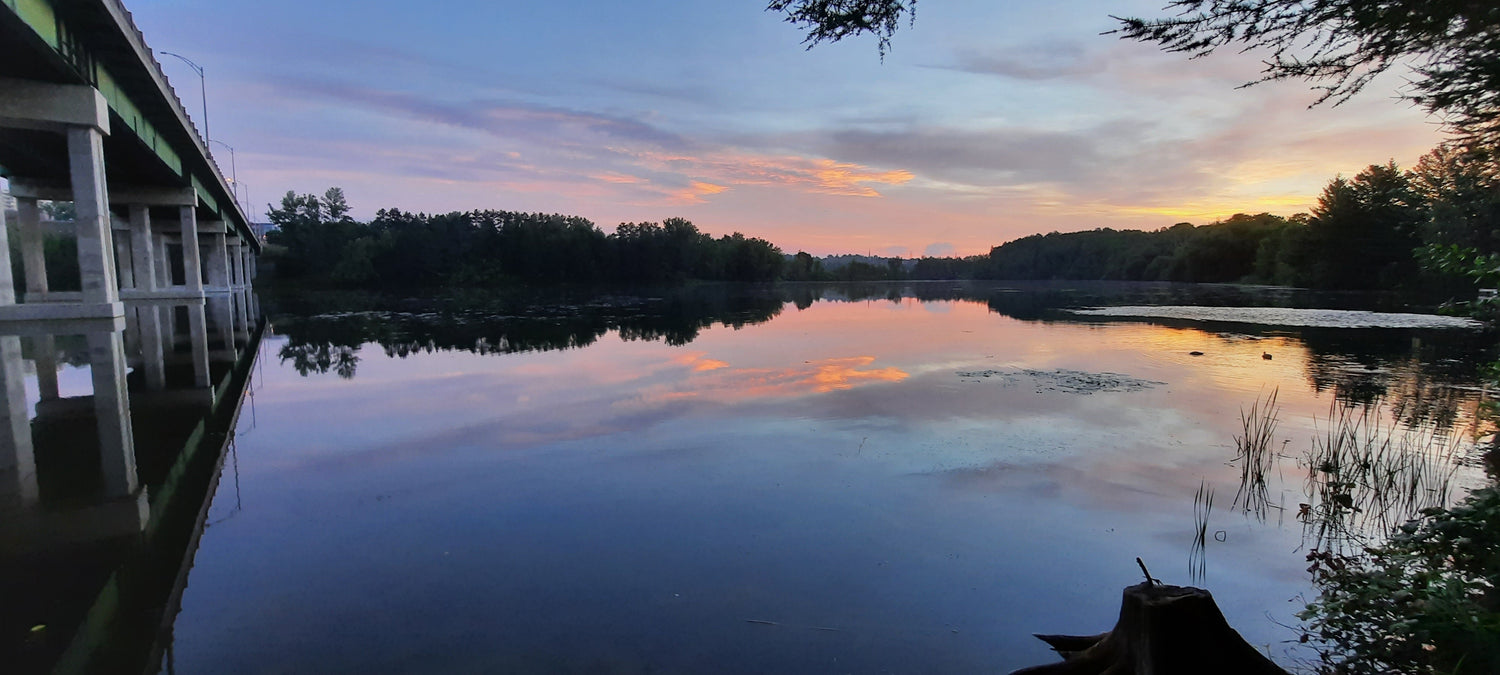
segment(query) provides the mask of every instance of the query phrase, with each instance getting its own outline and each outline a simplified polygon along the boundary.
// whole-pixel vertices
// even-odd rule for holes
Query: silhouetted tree
[[[1443,119],[1457,134],[1475,146],[1495,146],[1500,140],[1500,11],[1493,2],[1458,0],[1175,0],[1167,5],[1174,15],[1160,19],[1123,18],[1120,33],[1125,38],[1157,43],[1165,50],[1200,57],[1224,47],[1265,50],[1269,54],[1258,82],[1292,79],[1308,80],[1323,92],[1318,102],[1342,103],[1360,91],[1378,75],[1397,65],[1408,65],[1413,72],[1407,97]]]
[[[1493,147],[1500,143],[1500,13],[1493,2],[1464,0],[1176,0],[1168,4],[1171,16],[1160,19],[1119,18],[1123,38],[1159,44],[1165,50],[1199,57],[1229,46],[1244,50],[1257,49],[1269,52],[1259,82],[1289,79],[1308,80],[1324,93],[1318,101],[1344,102],[1394,65],[1408,65],[1413,72],[1408,97],[1439,117],[1471,145]],[[808,47],[866,33],[875,36],[882,59],[903,19],[914,21],[915,0],[773,0],[767,7],[805,30]]]
[[[786,267],[785,278],[792,281],[818,281],[826,279],[826,273],[820,260],[803,251],[798,251],[798,253],[790,259]]]
[[[1421,243],[1417,235],[1421,214],[1420,196],[1412,188],[1407,176],[1392,163],[1367,167],[1352,179],[1336,178],[1326,187],[1313,210],[1304,242],[1307,251],[1302,280],[1307,285],[1326,288],[1390,288],[1408,286],[1418,270],[1412,251]]]
[[[882,58],[889,48],[891,38],[899,27],[904,15],[909,21],[914,20],[915,0],[772,0],[767,7],[768,11],[783,12],[787,21],[805,29],[807,33],[804,41],[809,48],[824,41],[835,42],[845,37],[866,33],[875,34],[878,39],[878,50]]]

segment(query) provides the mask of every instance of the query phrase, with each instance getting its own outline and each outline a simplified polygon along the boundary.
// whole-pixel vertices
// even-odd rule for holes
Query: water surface
[[[1122,587],[1141,581],[1138,556],[1165,582],[1206,586],[1242,635],[1287,665],[1302,657],[1289,627],[1310,591],[1297,504],[1307,499],[1297,462],[1333,403],[1376,406],[1394,425],[1465,432],[1475,411],[1474,375],[1485,338],[1472,330],[1305,328],[1075,315],[1061,309],[1105,304],[1254,305],[1388,310],[1385,299],[1223,287],[917,284],[861,287],[701,288],[658,293],[562,294],[534,304],[519,298],[273,301],[250,413],[241,415],[234,458],[217,490],[171,634],[164,667],[179,673],[374,672],[1001,672],[1055,658],[1031,633],[1095,633],[1113,625]],[[1281,453],[1265,520],[1229,508],[1241,474],[1231,463],[1241,409],[1279,390]],[[1217,491],[1202,579],[1192,577],[1193,497],[1202,485]],[[1456,480],[1478,480],[1470,466]]]

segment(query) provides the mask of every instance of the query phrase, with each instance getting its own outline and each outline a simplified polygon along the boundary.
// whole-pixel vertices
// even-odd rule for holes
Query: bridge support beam
[[[205,309],[204,304],[196,304],[187,306],[188,315],[189,333],[195,387],[210,387],[209,355]]]
[[[202,266],[198,238],[198,230],[196,218],[196,212],[194,208],[184,206],[180,208],[181,239],[183,264],[185,279],[185,285],[189,291],[195,292],[201,295],[203,290]]]
[[[208,290],[212,291],[227,292],[231,287],[231,266],[230,255],[226,240],[226,234],[221,231],[206,235],[209,240],[209,249],[207,257],[207,269],[208,275],[207,282]]]
[[[40,222],[40,211],[36,199],[17,197],[18,230],[24,275],[26,299],[45,296],[49,291],[45,259],[45,244]]]
[[[149,210],[145,205],[136,204],[129,207],[130,235],[130,247],[134,277],[133,289],[139,291],[155,291],[158,287],[158,277],[156,273],[156,261],[153,253],[153,236]]]
[[[56,341],[53,335],[48,334],[35,337],[32,343],[35,353],[34,364],[38,382],[39,398],[43,401],[55,400],[60,398],[60,392],[58,376],[58,365]]]
[[[139,340],[142,369],[147,389],[157,391],[165,389],[165,372],[160,313],[163,309],[153,305],[142,305],[135,308],[140,334]]]
[[[13,500],[24,506],[34,505],[39,497],[31,429],[25,392],[20,338],[15,336],[0,336],[0,378],[5,379],[0,385],[0,475],[6,478],[4,485],[0,485],[0,497],[14,495]]]
[[[234,301],[233,305],[235,313],[236,329],[236,339],[248,340],[250,331],[249,300],[250,293],[247,289],[234,294]]]
[[[70,169],[73,190],[78,252],[83,302],[92,305],[112,305],[109,315],[122,315],[119,302],[112,229],[109,209],[102,142],[103,134],[96,128],[75,127],[68,130],[68,142]]]
[[[237,240],[238,244],[237,248],[239,254],[237,257],[239,276],[239,285],[247,289],[251,287],[250,268],[250,261],[253,256],[251,247],[244,242]]]
[[[6,478],[4,485],[0,485],[0,496],[15,494],[23,505],[34,503],[38,496],[35,467],[23,380],[18,377],[6,377],[4,383],[0,383],[0,435],[0,475]],[[10,260],[5,211],[0,208],[0,269],[0,302],[14,302],[14,280],[9,272]],[[21,372],[21,349],[18,337],[0,337],[0,376]]]
[[[82,285],[81,304],[16,304],[14,280],[8,265],[0,273],[8,280],[0,297],[0,321],[21,320],[59,320],[119,317],[124,313],[119,300],[104,162],[103,136],[109,133],[109,111],[103,96],[95,88],[79,85],[64,85],[0,78],[0,125],[60,132],[66,136],[71,194],[75,207],[79,262]],[[45,268],[39,233],[33,225],[37,219],[34,196],[21,191],[18,203],[28,291],[46,296]]]
[[[158,289],[165,289],[172,286],[171,262],[166,234],[156,234],[155,239],[155,246],[153,252],[157,259]]]
[[[122,229],[116,229],[111,234],[111,242],[115,255],[115,259],[118,277],[118,283],[117,288],[121,291],[134,288],[136,284],[133,257],[130,253],[130,234],[128,228]]]
[[[213,320],[216,336],[216,345],[218,349],[232,352],[234,348],[234,340],[236,329],[233,305],[234,300],[232,295],[225,294],[208,297],[207,302]]]
[[[88,333],[87,338],[93,387],[93,399],[100,442],[101,465],[107,497],[120,497],[132,494],[139,488],[136,466],[126,378],[126,363],[121,331]]]

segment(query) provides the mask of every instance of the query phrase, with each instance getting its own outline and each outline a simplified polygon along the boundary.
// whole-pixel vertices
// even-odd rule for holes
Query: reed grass
[[[1271,448],[1279,418],[1280,408],[1277,403],[1279,388],[1272,390],[1263,400],[1259,396],[1248,410],[1241,409],[1241,432],[1235,435],[1237,454],[1232,463],[1238,465],[1241,471],[1240,485],[1233,502],[1233,508],[1254,515],[1261,520],[1265,520],[1270,504],[1267,476],[1275,464],[1276,454]]]
[[[1311,449],[1304,457],[1306,472],[1305,494],[1310,498],[1298,515],[1304,524],[1304,538],[1316,549],[1357,552],[1430,508],[1448,506],[1453,482],[1465,444],[1463,434],[1436,427],[1412,428],[1385,421],[1380,404],[1349,405],[1334,401],[1324,428],[1315,435]]]
[[[1213,508],[1214,498],[1214,489],[1204,481],[1200,481],[1200,486],[1195,495],[1194,500],[1195,535],[1188,562],[1190,577],[1194,583],[1201,584],[1206,576],[1206,544],[1209,518]]]

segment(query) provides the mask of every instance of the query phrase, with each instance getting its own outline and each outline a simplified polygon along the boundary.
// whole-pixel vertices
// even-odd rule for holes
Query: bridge
[[[86,335],[91,363],[93,417],[97,420],[102,480],[107,495],[118,500],[141,495],[127,377],[143,399],[172,388],[212,392],[209,310],[215,306],[227,308],[211,327],[232,338],[248,331],[254,301],[250,291],[261,246],[234,194],[127,10],[119,0],[0,0],[0,172],[15,199],[15,210],[0,209],[0,362],[15,362],[21,352],[20,336],[30,336],[33,351],[46,356],[53,335]],[[7,385],[0,393],[0,431],[11,429],[0,440],[0,497],[19,497],[22,504],[37,500],[36,459],[14,416],[26,421],[25,393]],[[77,245],[77,288],[59,288],[59,270],[49,271],[45,243],[64,228]],[[44,223],[39,202],[72,202],[74,219],[61,223]],[[13,274],[10,238],[18,238],[19,274]]]

